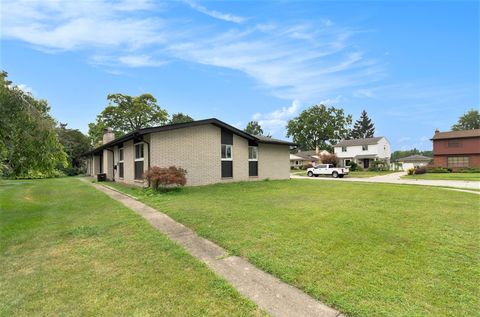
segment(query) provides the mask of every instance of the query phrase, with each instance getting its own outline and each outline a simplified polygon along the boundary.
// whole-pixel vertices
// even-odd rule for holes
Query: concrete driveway
[[[411,185],[437,186],[442,187],[451,187],[465,189],[475,189],[480,190],[480,181],[470,181],[448,180],[423,180],[407,179],[403,179],[400,177],[406,175],[406,172],[398,172],[385,175],[371,177],[369,178],[356,178],[350,177],[341,179],[337,178],[337,179],[329,177],[311,177],[305,176],[291,175],[291,179],[302,179],[338,181],[342,181],[376,183],[408,184]]]

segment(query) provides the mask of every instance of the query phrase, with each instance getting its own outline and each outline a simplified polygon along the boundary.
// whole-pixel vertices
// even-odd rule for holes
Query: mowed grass
[[[473,181],[480,181],[480,173],[424,173],[426,174],[412,175],[407,175],[402,177],[402,178],[406,179],[410,179],[433,180],[450,180]]]
[[[181,191],[164,194],[153,194],[149,191],[117,184],[112,185],[159,209],[193,229],[201,235],[218,243],[234,254],[242,256],[259,267],[302,289],[316,298],[336,307],[351,316],[479,316],[480,266],[479,199],[478,195],[420,186],[339,182],[313,182],[309,180],[286,180],[237,183],[185,188]]]
[[[217,277],[205,266],[147,224],[142,218],[89,185],[72,178],[49,180],[23,181],[0,181],[0,316],[249,316],[262,314],[255,305],[242,297],[223,280]]]

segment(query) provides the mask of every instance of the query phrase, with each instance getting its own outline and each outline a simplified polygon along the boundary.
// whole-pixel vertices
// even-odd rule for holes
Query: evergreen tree
[[[375,128],[373,123],[364,109],[361,114],[359,119],[355,122],[354,126],[350,134],[350,138],[354,139],[369,138],[373,137],[375,132]]]

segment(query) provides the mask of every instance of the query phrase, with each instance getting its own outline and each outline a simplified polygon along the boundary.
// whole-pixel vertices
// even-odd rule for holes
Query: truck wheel
[[[319,177],[319,174],[314,174],[315,177]]]
[[[313,172],[310,171],[306,174],[310,177],[313,177]]]
[[[334,178],[338,178],[339,175],[338,172],[334,171],[332,174],[333,179]]]

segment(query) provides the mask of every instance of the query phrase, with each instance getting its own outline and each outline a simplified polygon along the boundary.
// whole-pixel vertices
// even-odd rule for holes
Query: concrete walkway
[[[110,197],[120,202],[144,218],[155,228],[183,247],[192,255],[202,261],[217,274],[226,280],[238,290],[244,296],[256,303],[259,307],[273,316],[298,317],[306,316],[335,317],[345,316],[340,312],[321,303],[298,289],[283,282],[271,275],[257,268],[242,258],[235,256],[231,256],[222,248],[208,240],[200,237],[188,228],[155,209],[144,204],[131,197],[117,191],[112,188],[97,184],[91,183],[86,179],[82,179]]]
[[[425,180],[407,179],[403,179],[400,177],[406,175],[405,171],[384,175],[367,178],[353,178],[347,177],[342,179],[338,178],[336,179],[329,177],[311,177],[305,176],[291,175],[291,179],[301,179],[324,180],[359,182],[376,183],[408,184],[411,185],[435,186],[442,187],[451,187],[463,189],[480,189],[480,181],[470,181],[448,180]],[[475,193],[471,191],[469,192]]]

